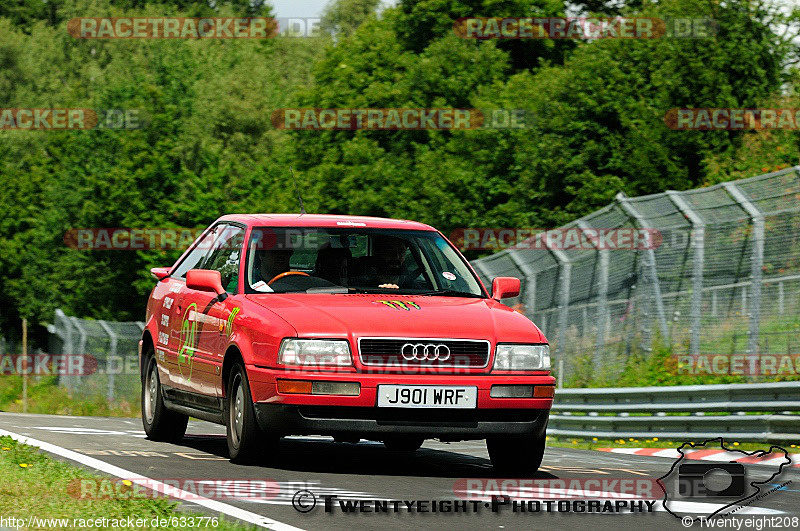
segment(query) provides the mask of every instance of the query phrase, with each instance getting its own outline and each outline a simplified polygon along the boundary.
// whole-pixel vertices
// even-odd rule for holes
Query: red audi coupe
[[[239,463],[273,452],[281,436],[318,434],[353,442],[363,439],[381,441],[390,451],[415,451],[428,438],[449,442],[485,438],[491,462],[498,473],[532,473],[539,468],[545,448],[545,432],[554,394],[548,342],[535,324],[499,300],[520,295],[520,280],[509,277],[494,278],[490,294],[460,252],[438,230],[418,222],[367,217],[296,214],[225,215],[212,224],[173,266],[151,270],[157,282],[150,295],[139,353],[142,382],[142,415],[145,433],[153,440],[176,441],[183,437],[189,416],[225,425],[230,458]]]

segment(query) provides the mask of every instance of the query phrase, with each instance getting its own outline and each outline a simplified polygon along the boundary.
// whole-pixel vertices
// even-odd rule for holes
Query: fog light
[[[490,396],[493,398],[532,398],[534,395],[534,386],[530,385],[494,385],[491,387]]]
[[[278,392],[288,394],[312,394],[312,381],[288,380],[277,379],[277,386]]]
[[[358,396],[360,393],[360,383],[356,382],[344,382],[322,381],[314,381],[312,384],[312,389],[311,393],[317,395],[329,395],[352,396]]]

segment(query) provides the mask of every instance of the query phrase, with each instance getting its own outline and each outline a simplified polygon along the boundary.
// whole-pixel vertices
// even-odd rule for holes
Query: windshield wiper
[[[314,287],[306,289],[305,292],[311,294],[320,294],[318,293],[327,294],[344,294],[349,293],[349,288],[342,286],[331,286],[327,287]]]
[[[425,292],[413,293],[413,295],[433,295],[452,296],[456,297],[479,298],[484,298],[483,295],[449,289],[444,290],[434,290]]]
[[[373,294],[404,294],[401,290],[389,288],[374,288],[348,287],[350,293]]]

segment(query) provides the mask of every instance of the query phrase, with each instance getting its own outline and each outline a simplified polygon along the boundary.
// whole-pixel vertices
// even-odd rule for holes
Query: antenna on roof
[[[299,202],[301,213],[302,214],[306,214],[306,213],[303,202],[300,192],[296,177],[295,178],[294,172],[292,167],[290,167],[290,169],[296,190]]]

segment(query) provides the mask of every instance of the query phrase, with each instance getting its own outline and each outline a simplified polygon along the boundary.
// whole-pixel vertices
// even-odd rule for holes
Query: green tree
[[[328,5],[323,12],[321,27],[332,34],[345,37],[350,35],[365,21],[371,16],[375,14],[380,4],[380,0],[335,0]]]

